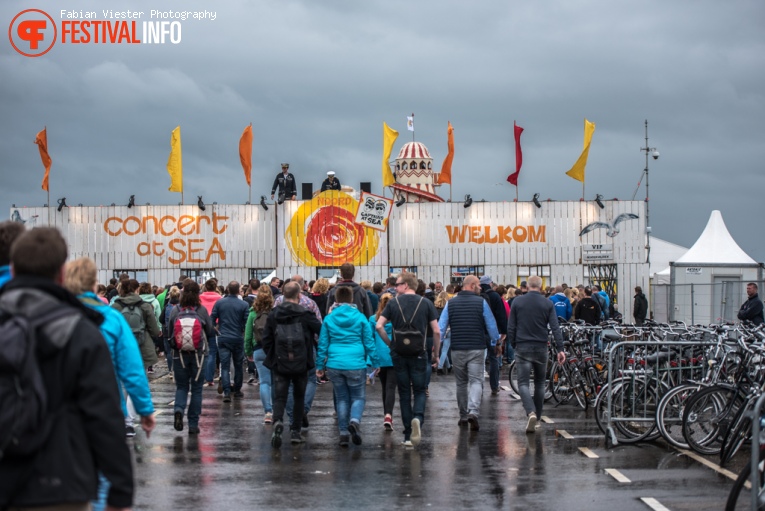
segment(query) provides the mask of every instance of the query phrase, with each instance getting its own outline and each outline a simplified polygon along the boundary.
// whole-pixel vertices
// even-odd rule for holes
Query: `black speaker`
[[[371,193],[371,182],[360,182],[360,188],[362,192]]]
[[[302,183],[302,200],[311,200],[313,197],[313,187],[312,183]]]

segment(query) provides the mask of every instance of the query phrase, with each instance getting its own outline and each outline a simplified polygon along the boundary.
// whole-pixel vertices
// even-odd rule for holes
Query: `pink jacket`
[[[200,300],[202,304],[205,308],[210,315],[214,305],[218,300],[222,298],[218,293],[211,291],[205,291],[200,294]]]

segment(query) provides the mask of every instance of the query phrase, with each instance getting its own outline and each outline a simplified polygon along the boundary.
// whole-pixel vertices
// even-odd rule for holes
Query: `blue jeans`
[[[448,331],[442,338],[441,351],[438,367],[440,369],[445,368],[451,368],[452,364],[449,359],[449,352],[451,341],[451,335]]]
[[[456,350],[452,352],[453,362],[453,370],[455,377],[457,401],[460,418],[467,420],[469,413],[479,417],[483,391],[484,373],[484,354],[486,350]]]
[[[348,426],[350,421],[360,423],[365,406],[366,369],[348,370],[336,370],[331,368],[327,368],[328,377],[332,383],[336,399],[336,406],[339,431],[341,435],[348,434]]]
[[[538,418],[542,417],[543,406],[546,387],[545,383],[547,370],[548,350],[546,343],[541,343],[533,342],[525,344],[539,344],[539,346],[523,346],[522,343],[516,347],[516,365],[518,369],[518,380],[519,392],[526,414],[535,412]],[[530,373],[533,369],[534,375],[534,385],[535,385],[533,401],[529,388]]]
[[[214,376],[215,374],[216,362],[218,351],[217,336],[211,336],[208,340],[208,353],[204,370],[204,380],[207,382],[213,382]]]
[[[424,417],[426,402],[426,367],[429,362],[424,354],[417,357],[403,357],[391,351],[391,356],[394,366],[398,387],[401,412],[404,429],[405,440],[409,440],[411,433],[411,421],[415,418],[419,419],[421,426],[424,422]]]
[[[218,339],[218,349],[221,365],[221,378],[224,394],[228,394],[232,391],[237,392],[241,390],[243,383],[243,371],[244,349],[243,341],[227,341]],[[232,356],[234,365],[234,375],[233,390],[230,379],[230,367]]]
[[[504,353],[506,363],[510,364],[511,362],[515,360],[515,349],[511,346],[509,342],[506,342],[505,345],[505,355]]]
[[[196,353],[183,353],[175,352],[173,358],[173,366],[176,391],[174,407],[174,411],[185,412],[189,387],[191,390],[191,397],[188,409],[188,423],[189,427],[197,427],[201,412],[204,381],[197,362]],[[183,356],[183,363],[181,363],[179,356]]]
[[[253,352],[253,359],[258,371],[260,382],[259,389],[261,400],[265,413],[273,412],[271,389],[271,371],[263,365],[266,358],[265,353],[263,349],[259,349]]]

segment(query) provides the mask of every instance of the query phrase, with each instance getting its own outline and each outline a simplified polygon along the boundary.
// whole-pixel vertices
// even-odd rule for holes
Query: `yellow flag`
[[[183,192],[182,169],[182,157],[181,140],[180,125],[172,131],[171,138],[171,151],[168,159],[167,170],[171,179],[171,184],[168,190],[172,192]]]
[[[391,129],[384,121],[383,126],[383,145],[382,168],[382,175],[383,187],[391,186],[395,181],[389,163],[392,150],[394,143],[398,136],[398,131]]]
[[[590,122],[585,117],[584,124],[584,139],[583,150],[579,158],[570,170],[566,174],[574,179],[584,183],[585,177],[585,169],[587,162],[590,145],[595,128],[595,124]]]

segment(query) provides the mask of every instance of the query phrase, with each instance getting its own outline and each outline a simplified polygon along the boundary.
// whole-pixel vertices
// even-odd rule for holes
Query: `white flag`
[[[414,124],[413,117],[411,116],[407,116],[407,129],[410,131],[414,131]]]

